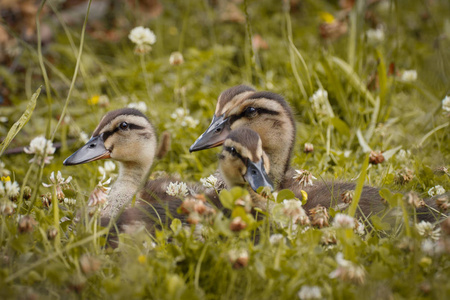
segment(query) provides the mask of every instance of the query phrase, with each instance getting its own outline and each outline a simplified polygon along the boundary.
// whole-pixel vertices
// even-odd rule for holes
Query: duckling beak
[[[190,153],[191,152],[202,150],[216,147],[222,145],[224,141],[230,132],[231,130],[229,122],[229,118],[226,118],[222,115],[218,117],[215,114],[210,125],[206,131],[195,141],[189,149]]]
[[[256,163],[252,162],[249,158],[247,165],[247,171],[245,175],[244,174],[244,179],[248,182],[252,189],[256,192],[259,187],[264,186],[262,187],[267,186],[271,188],[271,191],[275,190],[274,189],[273,185],[270,179],[267,174],[263,165],[263,160],[258,160],[260,161]]]
[[[103,134],[91,138],[87,143],[66,159],[63,163],[65,165],[74,165],[81,164],[101,159],[110,158],[110,151],[106,149],[103,139]]]

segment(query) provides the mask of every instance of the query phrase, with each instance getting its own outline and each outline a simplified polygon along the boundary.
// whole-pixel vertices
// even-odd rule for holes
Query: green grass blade
[[[92,1],[93,0],[90,0],[87,7],[85,19],[84,21],[80,39],[80,43],[78,53],[78,55],[74,72],[69,90],[61,115],[50,139],[51,140],[53,141],[57,131],[60,125],[64,118],[72,92],[74,89],[75,84],[78,72],[81,62],[81,58],[83,50],[84,41],[86,28]]]
[[[383,54],[382,53],[380,49],[377,49],[377,54],[379,61],[379,63],[377,69],[379,88],[380,107],[384,107],[386,103],[387,87],[387,72]],[[384,118],[387,119],[387,116]]]
[[[370,138],[371,139],[376,126],[380,110],[381,102],[381,98],[379,97],[377,97],[374,109],[372,114],[370,123],[365,135],[365,138],[367,142],[370,142]]]
[[[362,191],[364,184],[366,175],[369,162],[369,154],[367,154],[364,161],[361,172],[356,185],[355,192],[351,205],[350,204],[348,215],[353,217],[355,215],[356,211],[362,192]]]
[[[364,138],[360,129],[358,129],[356,133],[358,140],[362,148],[365,153],[372,151],[371,147],[368,145]]]
[[[333,56],[331,60],[335,66],[337,66],[343,73],[343,74],[347,79],[352,87],[356,90],[374,106],[376,105],[376,101],[372,94],[368,91],[364,83],[359,76],[358,76],[350,65],[341,59],[337,57]]]
[[[17,122],[15,122],[9,131],[6,137],[2,142],[0,145],[0,157],[1,157],[7,147],[14,138],[23,127],[30,119],[33,112],[35,108],[37,99],[40,94],[41,90],[42,87],[39,87],[35,93],[32,96],[29,102],[25,111]]]

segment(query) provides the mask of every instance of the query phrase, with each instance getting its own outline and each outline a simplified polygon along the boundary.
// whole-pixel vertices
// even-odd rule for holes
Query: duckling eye
[[[237,152],[235,148],[233,146],[232,148],[231,146],[230,151],[233,156],[236,156],[237,154]]]
[[[119,127],[121,130],[125,130],[128,129],[129,125],[127,122],[124,122],[120,123]]]
[[[248,117],[254,117],[256,115],[257,111],[257,109],[253,107],[247,107],[244,112],[245,116]]]

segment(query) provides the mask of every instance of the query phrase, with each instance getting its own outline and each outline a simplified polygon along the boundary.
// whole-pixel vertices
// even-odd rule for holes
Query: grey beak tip
[[[69,166],[73,164],[71,163],[70,163],[69,159],[71,158],[69,157],[65,159],[63,163],[64,166]]]
[[[199,148],[197,144],[198,144],[196,140],[190,147],[189,150],[190,153],[201,150],[204,148]]]

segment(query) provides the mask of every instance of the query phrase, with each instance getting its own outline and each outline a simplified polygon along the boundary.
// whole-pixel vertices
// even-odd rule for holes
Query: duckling
[[[290,161],[295,140],[296,130],[292,111],[288,103],[279,95],[269,92],[257,92],[253,88],[243,85],[239,85],[226,90],[219,96],[213,120],[208,128],[194,143],[190,148],[191,152],[215,147],[221,145],[229,133],[238,128],[247,127],[258,133],[262,142],[262,148],[269,159],[270,165],[269,177],[274,184],[275,189],[288,189],[293,190],[297,197],[301,198],[301,187],[294,179],[294,170],[290,168]],[[326,207],[340,208],[345,207],[344,198],[342,194],[350,190],[354,190],[356,185],[351,182],[320,182],[310,186],[303,187],[310,198],[304,208],[309,209],[321,204]],[[379,188],[364,186],[359,205],[365,216],[382,211],[386,208],[379,194]],[[427,214],[425,209],[421,209],[421,219],[433,218],[432,214]],[[427,200],[429,205],[435,206],[431,200]]]
[[[190,152],[216,147],[222,144],[231,131],[240,127],[247,127],[258,133],[262,141],[262,146],[270,161],[271,169],[269,176],[276,188],[279,186],[290,165],[290,161],[295,140],[296,130],[292,111],[289,105],[280,95],[269,92],[257,92],[253,88],[243,85],[239,85],[226,90],[219,96],[213,120],[208,128],[194,143],[190,148]]]
[[[266,171],[270,171],[270,164],[267,155],[263,152],[261,139],[257,133],[250,129],[246,128],[238,128],[230,133],[224,142],[222,151],[219,157],[219,169],[226,183],[229,187],[236,186],[244,186],[248,185],[255,191],[262,186],[266,186],[273,190],[273,185]]]
[[[253,130],[244,127],[232,131],[223,143],[222,151],[219,155],[219,170],[227,186],[232,187],[236,186],[247,187],[252,200],[252,204],[254,208],[258,208],[262,210],[271,209],[267,207],[267,199],[258,194],[257,191],[260,187],[267,187],[272,191],[275,189],[268,175],[270,171],[270,163],[268,158],[262,147],[262,142],[259,135]]]
[[[125,108],[112,111],[106,114],[94,131],[90,140],[62,163],[66,165],[77,165],[97,160],[111,158],[119,163],[119,176],[113,184],[108,196],[108,202],[101,212],[102,224],[118,217],[116,225],[122,226],[129,225],[134,220],[138,221],[147,227],[154,227],[158,220],[166,221],[173,216],[184,220],[185,216],[176,214],[176,210],[182,203],[180,199],[166,194],[166,189],[170,181],[170,178],[162,178],[151,181],[146,181],[150,169],[153,163],[157,146],[157,138],[155,129],[146,116],[138,110],[130,108]],[[136,207],[128,208],[129,204],[136,194]],[[125,211],[119,216],[121,210]]]
[[[248,186],[249,190],[254,206],[265,210],[268,202],[256,193],[258,188],[262,186],[268,186],[273,192],[273,185],[268,175],[271,171],[271,166],[270,161],[262,146],[262,142],[260,136],[254,131],[248,128],[243,127],[232,130],[228,137],[224,141],[222,150],[219,156],[219,169],[222,176],[228,187],[239,186],[243,187]],[[304,207],[306,210],[311,209],[320,204],[326,207],[330,207],[332,198],[339,199],[341,193],[345,191],[340,189],[347,189],[354,188],[354,184],[348,183],[343,183],[335,184],[336,188],[332,190],[334,186],[332,183],[327,189],[322,182],[314,186],[302,187],[310,195],[309,200]],[[364,187],[364,195],[371,195],[370,199],[375,199],[375,201],[363,201],[362,210],[369,212],[374,210],[373,205],[383,206],[380,200],[377,189],[370,187]],[[296,195],[301,197],[301,186],[292,180],[290,187]],[[364,207],[368,204],[373,207]],[[380,210],[377,206],[376,212]]]

